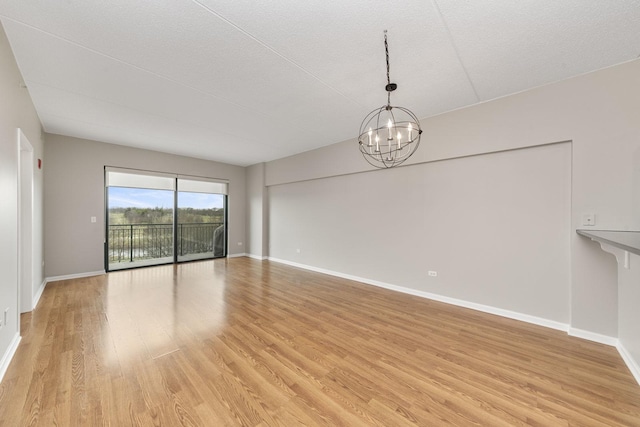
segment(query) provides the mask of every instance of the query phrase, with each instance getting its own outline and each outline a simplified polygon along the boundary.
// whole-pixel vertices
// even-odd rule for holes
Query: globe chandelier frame
[[[365,159],[373,166],[379,168],[391,168],[401,164],[414,154],[420,143],[422,131],[417,116],[407,108],[391,105],[391,93],[397,89],[397,84],[391,83],[390,78],[389,51],[387,37],[387,30],[384,30],[384,39],[387,73],[387,84],[384,88],[387,92],[387,104],[370,112],[361,123],[358,139],[359,143],[359,148]]]

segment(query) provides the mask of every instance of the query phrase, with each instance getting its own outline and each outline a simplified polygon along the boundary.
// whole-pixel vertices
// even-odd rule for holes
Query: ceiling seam
[[[437,1],[438,0],[432,0],[432,3],[442,23],[449,40],[464,73],[476,97],[477,103],[482,101],[471,78],[469,73],[463,61],[450,29],[444,17]]]
[[[212,9],[196,0],[191,0],[196,4],[219,19],[223,21],[251,39],[298,69],[306,74],[324,86],[361,108],[366,109],[367,107],[359,103],[324,81],[322,79],[306,69],[302,66],[293,60],[280,53],[274,48],[259,39],[241,27]]]
[[[254,111],[250,109],[250,108],[214,94],[207,92],[193,86],[182,83],[171,78],[154,72],[144,68],[88,47],[74,41],[26,23],[4,15],[0,15],[1,18],[7,19],[16,23],[24,26],[75,46],[120,63],[129,66],[138,70],[193,90],[205,95],[213,97],[250,111]]]
[[[52,37],[93,53],[133,68],[140,71],[189,89],[209,97],[217,99],[268,119],[274,119],[275,117],[270,116],[259,110],[253,109],[249,107],[200,89],[196,87],[182,83],[171,78],[151,71],[144,68],[88,47],[74,41],[49,32],[42,29],[10,17],[5,15],[0,15],[0,18],[6,19]]]

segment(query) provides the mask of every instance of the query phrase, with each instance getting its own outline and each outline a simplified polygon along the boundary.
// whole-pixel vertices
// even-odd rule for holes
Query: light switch
[[[91,223],[96,223],[97,220],[95,216],[92,216],[91,219]]]
[[[583,214],[582,219],[582,225],[585,226],[595,226],[595,214],[591,213],[587,213],[589,214]]]

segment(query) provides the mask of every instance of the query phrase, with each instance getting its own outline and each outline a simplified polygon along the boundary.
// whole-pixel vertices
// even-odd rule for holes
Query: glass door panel
[[[183,187],[189,187],[181,184],[183,180],[179,179],[178,184],[177,221],[177,262],[226,256],[226,242],[225,223],[226,195],[218,194],[189,191],[179,191]]]
[[[173,219],[174,215],[174,190],[166,190],[109,186],[107,190],[107,262],[109,271],[137,267],[170,263],[174,261]]]

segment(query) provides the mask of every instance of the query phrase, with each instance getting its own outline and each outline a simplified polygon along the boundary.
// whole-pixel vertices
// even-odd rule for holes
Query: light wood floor
[[[22,342],[0,388],[0,425],[54,425],[273,426],[320,425],[343,426],[537,425],[542,426],[596,426],[609,425],[640,426],[640,389],[614,348],[570,337],[564,333],[282,265],[243,258],[236,258],[118,272],[103,276],[49,283],[35,312],[22,317]]]

